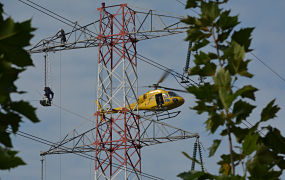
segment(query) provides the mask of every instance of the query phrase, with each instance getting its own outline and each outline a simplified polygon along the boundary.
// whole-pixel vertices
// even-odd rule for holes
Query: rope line
[[[60,52],[59,68],[59,79],[60,77],[59,82],[59,103],[61,107],[62,99],[62,95],[61,97],[62,89],[62,67],[61,50]],[[62,111],[60,107],[59,114],[59,127],[60,139],[62,139]],[[61,180],[62,176],[62,168],[61,153],[59,156],[59,160],[60,168],[59,166],[60,174],[60,180]]]

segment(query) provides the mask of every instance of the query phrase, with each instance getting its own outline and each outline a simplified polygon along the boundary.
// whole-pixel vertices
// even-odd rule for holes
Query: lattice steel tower
[[[127,4],[105,7],[104,2],[101,8],[97,8],[100,12],[100,17],[99,34],[98,38],[99,42],[98,81],[97,88],[97,103],[99,107],[105,110],[111,109],[115,107],[127,107],[132,102],[138,100],[138,80],[137,69],[136,46],[136,41],[135,12],[126,6]],[[130,179],[135,173],[135,179],[141,179],[141,154],[139,117],[126,108],[122,112],[116,113],[100,113],[99,108],[96,114],[97,119],[95,149],[95,179]],[[128,172],[130,168],[134,173]]]
[[[147,115],[139,115],[135,108],[130,110],[130,104],[138,101],[138,90],[137,57],[141,60],[142,56],[137,54],[136,46],[136,42],[183,33],[187,31],[189,27],[181,22],[181,17],[177,17],[155,13],[151,9],[147,12],[134,11],[125,4],[111,6],[107,6],[103,3],[101,8],[98,8],[100,15],[100,19],[83,26],[73,22],[72,30],[68,32],[58,32],[54,35],[41,40],[28,51],[31,53],[44,53],[86,48],[98,47],[99,51],[98,58],[97,112],[95,114],[96,123],[95,128],[93,121],[87,121],[91,124],[85,130],[78,127],[68,133],[55,144],[53,144],[45,151],[41,152],[41,156],[57,154],[74,154],[89,159],[95,160],[95,180],[105,179],[103,180],[141,179],[147,175],[141,171],[141,148],[163,143],[171,142],[191,138],[199,138],[199,134],[189,132],[173,126],[160,120],[176,117],[167,112],[160,114],[161,118],[163,114],[168,117],[158,120],[155,112]],[[115,113],[111,110],[118,107],[125,107],[119,112]],[[171,73],[183,79],[183,75],[173,72]],[[91,29],[96,26],[99,27],[99,31]]]

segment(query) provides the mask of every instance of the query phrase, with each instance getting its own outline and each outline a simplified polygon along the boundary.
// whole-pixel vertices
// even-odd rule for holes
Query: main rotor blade
[[[186,90],[177,89],[165,87],[163,86],[156,85],[154,86],[148,86],[146,87],[153,88],[151,87],[162,88],[168,90],[180,92],[186,93],[190,93]]]
[[[166,70],[160,79],[157,83],[157,85],[164,81],[165,79],[169,74],[168,70],[167,72]]]

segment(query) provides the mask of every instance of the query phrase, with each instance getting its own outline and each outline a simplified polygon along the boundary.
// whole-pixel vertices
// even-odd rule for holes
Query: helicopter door
[[[162,98],[162,93],[157,94],[155,95],[157,106],[158,108],[162,108],[162,106],[164,103],[163,96]]]

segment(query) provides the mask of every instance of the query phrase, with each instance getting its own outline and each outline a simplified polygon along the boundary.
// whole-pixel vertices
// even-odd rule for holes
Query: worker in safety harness
[[[40,100],[40,104],[44,106],[51,106],[51,103],[54,96],[54,92],[49,88],[51,87],[46,87],[45,86],[44,91],[45,92],[43,100]]]

